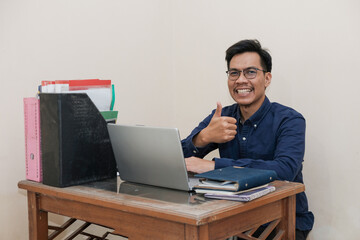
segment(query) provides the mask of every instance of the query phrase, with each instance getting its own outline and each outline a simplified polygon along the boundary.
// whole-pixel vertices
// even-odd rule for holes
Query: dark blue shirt
[[[225,107],[222,110],[222,116],[234,117],[237,121],[237,133],[234,139],[228,142],[220,144],[212,143],[202,148],[195,147],[192,141],[194,136],[207,126],[211,120],[215,110],[196,127],[186,139],[182,140],[182,145],[185,157],[189,157],[193,156],[202,158],[210,152],[219,148],[220,158],[214,158],[216,169],[234,165],[238,166],[262,169],[270,169],[276,171],[280,180],[284,180],[303,183],[302,168],[305,146],[305,120],[303,116],[295,110],[277,103],[271,103],[267,97],[266,97],[262,105],[255,114],[243,123],[241,123],[241,112],[238,104]],[[300,230],[311,230],[314,222],[314,216],[308,209],[307,195],[303,192],[296,195],[296,228]]]

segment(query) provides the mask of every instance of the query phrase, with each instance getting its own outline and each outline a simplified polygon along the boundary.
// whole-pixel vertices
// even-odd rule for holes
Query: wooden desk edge
[[[181,216],[177,213],[172,214],[168,212],[160,213],[156,216],[168,220],[176,220],[186,224],[197,225],[203,225],[238,213],[247,211],[255,208],[261,204],[267,204],[299,193],[305,191],[305,186],[300,183],[278,181],[274,182],[275,187],[279,186],[284,186],[284,183],[292,185],[292,190],[279,188],[273,193],[247,203],[243,203],[243,207],[239,208],[235,206],[230,206],[227,208],[222,208],[217,212],[210,214],[206,214],[195,217],[190,217],[186,215]],[[98,204],[102,206],[122,210],[127,210],[144,215],[153,216],[153,210],[149,209],[147,210],[143,208],[139,209],[135,206],[115,203],[107,199],[96,196],[89,199],[88,194],[73,192],[71,193],[64,191],[60,188],[45,185],[41,183],[23,180],[18,183],[19,188],[32,192],[59,197],[59,193],[61,193],[63,198],[90,204]],[[218,200],[222,202],[227,200]]]

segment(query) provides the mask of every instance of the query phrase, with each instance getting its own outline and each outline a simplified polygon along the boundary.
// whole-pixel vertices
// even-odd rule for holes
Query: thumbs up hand
[[[195,146],[199,147],[203,147],[210,143],[224,143],[230,141],[235,138],[237,132],[236,119],[231,117],[227,117],[221,116],[222,109],[222,105],[218,101],[217,107],[213,116],[208,126],[202,130],[199,134],[194,137],[193,141]]]
[[[222,106],[220,102],[217,102],[217,107],[213,116],[213,118],[216,118],[221,117],[222,110]]]

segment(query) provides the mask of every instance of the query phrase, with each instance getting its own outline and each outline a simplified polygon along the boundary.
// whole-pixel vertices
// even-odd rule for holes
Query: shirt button
[[[254,124],[254,128],[257,128],[257,124]]]
[[[193,150],[193,153],[197,153],[197,151],[195,150]]]
[[[242,140],[245,141],[246,141],[246,137],[243,137]]]

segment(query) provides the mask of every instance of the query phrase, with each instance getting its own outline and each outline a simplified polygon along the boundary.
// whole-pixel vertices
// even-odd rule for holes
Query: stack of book
[[[201,179],[199,184],[194,187],[195,193],[204,193],[204,196],[210,198],[240,201],[250,201],[265,195],[271,192],[275,191],[275,187],[271,185],[272,181],[277,179],[277,175],[275,171],[269,170],[246,168],[234,166],[230,166],[195,175]]]

